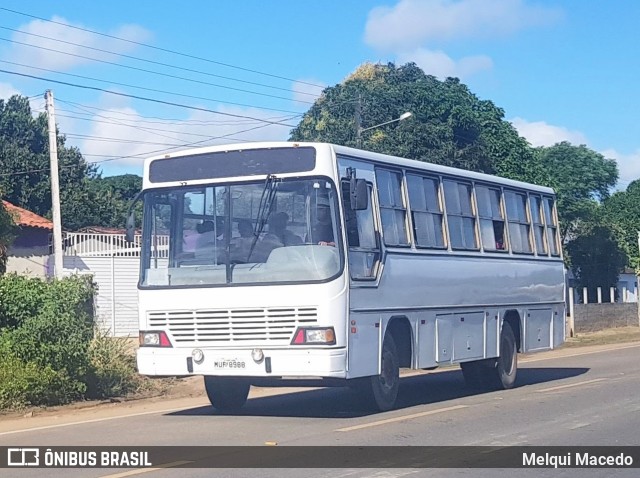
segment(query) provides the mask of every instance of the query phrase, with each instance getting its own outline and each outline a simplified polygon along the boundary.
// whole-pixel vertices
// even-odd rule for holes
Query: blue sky
[[[249,140],[286,140],[291,129],[324,87],[338,84],[364,62],[416,62],[424,71],[437,77],[458,76],[479,98],[492,100],[532,145],[550,145],[563,140],[585,145],[619,162],[621,190],[640,176],[640,63],[638,56],[640,41],[640,3],[633,0],[602,1],[518,0],[296,0],[233,0],[168,2],[112,0],[108,2],[4,0],[0,6],[0,69],[43,78],[37,79],[0,72],[0,99],[16,93],[31,97],[34,110],[43,111],[42,93],[49,88],[55,93],[57,121],[69,144],[78,146],[89,161],[98,161],[104,174],[141,173],[142,157],[180,148],[187,143],[216,144]],[[183,105],[175,106],[123,96],[132,95]],[[119,96],[95,88],[123,93]],[[93,87],[88,89],[54,82]]]

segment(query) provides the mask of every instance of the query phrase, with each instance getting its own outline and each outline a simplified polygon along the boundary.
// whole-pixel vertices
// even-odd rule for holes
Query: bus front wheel
[[[204,378],[205,389],[210,402],[213,407],[221,411],[232,411],[240,409],[246,402],[250,388],[250,384],[246,381],[222,377],[206,376]]]
[[[394,407],[398,393],[400,377],[399,376],[399,360],[395,342],[391,334],[386,334],[384,339],[382,348],[381,371],[380,375],[376,375],[357,380],[359,380],[359,392],[368,405],[380,411],[387,411]]]

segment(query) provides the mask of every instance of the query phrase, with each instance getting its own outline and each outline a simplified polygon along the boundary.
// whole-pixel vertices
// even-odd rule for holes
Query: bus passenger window
[[[476,185],[475,189],[479,220],[480,220],[480,231],[483,248],[487,251],[506,251],[504,228],[504,220],[503,211],[501,207],[501,193],[499,189],[489,187],[482,185]]]

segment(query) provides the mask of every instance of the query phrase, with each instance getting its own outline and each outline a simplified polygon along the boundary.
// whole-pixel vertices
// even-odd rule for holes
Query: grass
[[[636,326],[612,328],[600,331],[584,333],[578,333],[575,337],[567,338],[565,343],[565,347],[575,347],[591,345],[598,345],[624,343],[629,342],[640,341],[640,327]]]

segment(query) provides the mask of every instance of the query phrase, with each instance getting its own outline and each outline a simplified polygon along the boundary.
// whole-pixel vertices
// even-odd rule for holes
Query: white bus
[[[154,376],[203,375],[206,391],[213,406],[222,410],[237,409],[245,403],[251,386],[305,383],[355,386],[377,410],[391,410],[397,398],[400,368],[425,369],[459,362],[468,385],[511,388],[516,378],[517,353],[551,349],[565,341],[564,275],[554,194],[552,189],[498,177],[324,143],[277,142],[205,147],[148,159],[145,163],[142,195],[144,206],[139,298],[140,344],[137,354],[139,373]],[[134,223],[131,215],[128,226],[131,233]]]

